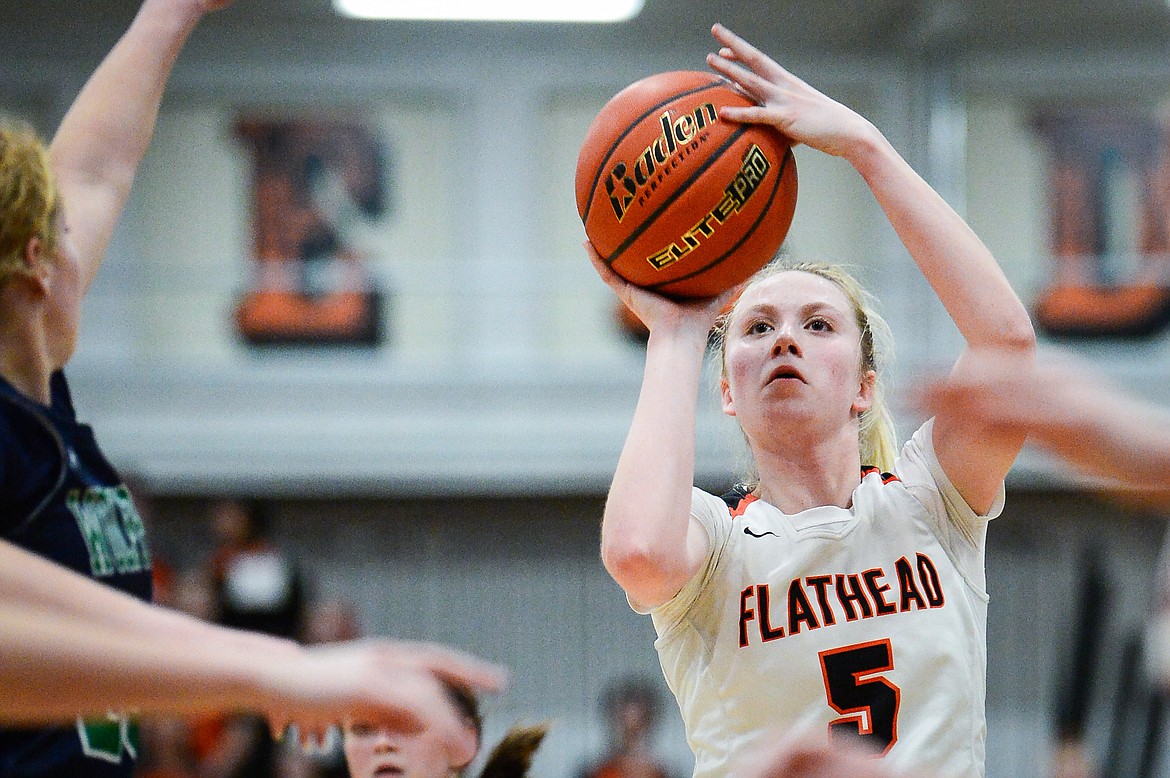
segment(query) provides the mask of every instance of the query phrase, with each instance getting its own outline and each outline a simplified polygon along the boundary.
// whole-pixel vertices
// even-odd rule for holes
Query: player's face
[[[461,765],[453,766],[448,763],[446,750],[440,738],[429,728],[416,733],[409,734],[385,728],[355,726],[347,729],[344,740],[344,751],[351,778],[446,778],[457,775]]]
[[[725,375],[722,388],[724,412],[736,416],[751,441],[798,423],[817,426],[838,424],[868,409],[872,398],[870,386],[860,367],[860,331],[849,299],[833,281],[804,271],[788,271],[771,276],[748,288],[740,299],[727,326],[724,357]]]

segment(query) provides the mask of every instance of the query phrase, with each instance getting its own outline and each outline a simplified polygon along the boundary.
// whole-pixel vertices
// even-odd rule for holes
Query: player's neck
[[[29,309],[26,297],[10,283],[0,287],[0,308],[5,312],[0,318],[0,375],[21,393],[47,406],[50,399],[49,384],[52,370],[45,329],[35,311]]]
[[[860,480],[860,457],[856,429],[845,427],[840,433],[827,438],[802,439],[794,436],[785,436],[767,448],[754,450],[760,481],[754,492],[758,497],[790,515],[815,507],[831,505],[843,508],[851,507],[853,493]]]

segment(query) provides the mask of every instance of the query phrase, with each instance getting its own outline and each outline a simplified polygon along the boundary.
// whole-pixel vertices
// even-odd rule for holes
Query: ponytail
[[[516,726],[509,730],[501,742],[493,749],[479,778],[525,778],[534,755],[548,731],[548,723],[529,726]]]

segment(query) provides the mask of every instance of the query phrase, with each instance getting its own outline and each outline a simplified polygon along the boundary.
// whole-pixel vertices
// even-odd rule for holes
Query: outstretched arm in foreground
[[[250,710],[266,714],[277,730],[292,722],[311,732],[335,723],[358,721],[409,730],[432,726],[441,733],[454,757],[473,758],[476,746],[462,722],[446,712],[444,681],[476,691],[498,690],[503,680],[502,670],[458,651],[434,645],[383,640],[372,640],[307,648],[270,636],[219,627],[133,598],[6,543],[0,541],[0,722],[25,723],[69,720],[80,714],[103,713],[112,708],[187,715],[220,710]]]
[[[947,411],[1006,434],[1027,435],[1034,443],[1087,474],[1107,479],[1131,488],[1165,490],[1170,484],[1170,410],[1131,397],[1110,385],[1089,366],[1064,357],[1035,363],[1011,351],[974,354],[963,376],[925,378],[918,402],[927,412]]]
[[[919,774],[892,771],[882,760],[852,750],[842,745],[831,746],[823,743],[797,743],[788,738],[779,737],[780,743],[758,751],[741,760],[733,778],[928,778]]]

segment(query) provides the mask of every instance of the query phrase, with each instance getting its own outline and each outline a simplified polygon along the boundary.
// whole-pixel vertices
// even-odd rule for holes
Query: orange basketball
[[[673,71],[647,77],[622,90],[603,107],[588,130],[577,160],[575,200],[589,240],[614,271],[634,284],[676,298],[712,297],[748,278],[774,256],[786,236],[794,214],[797,191],[796,167],[789,141],[772,127],[721,120],[721,108],[754,104],[722,77],[699,71]]]

